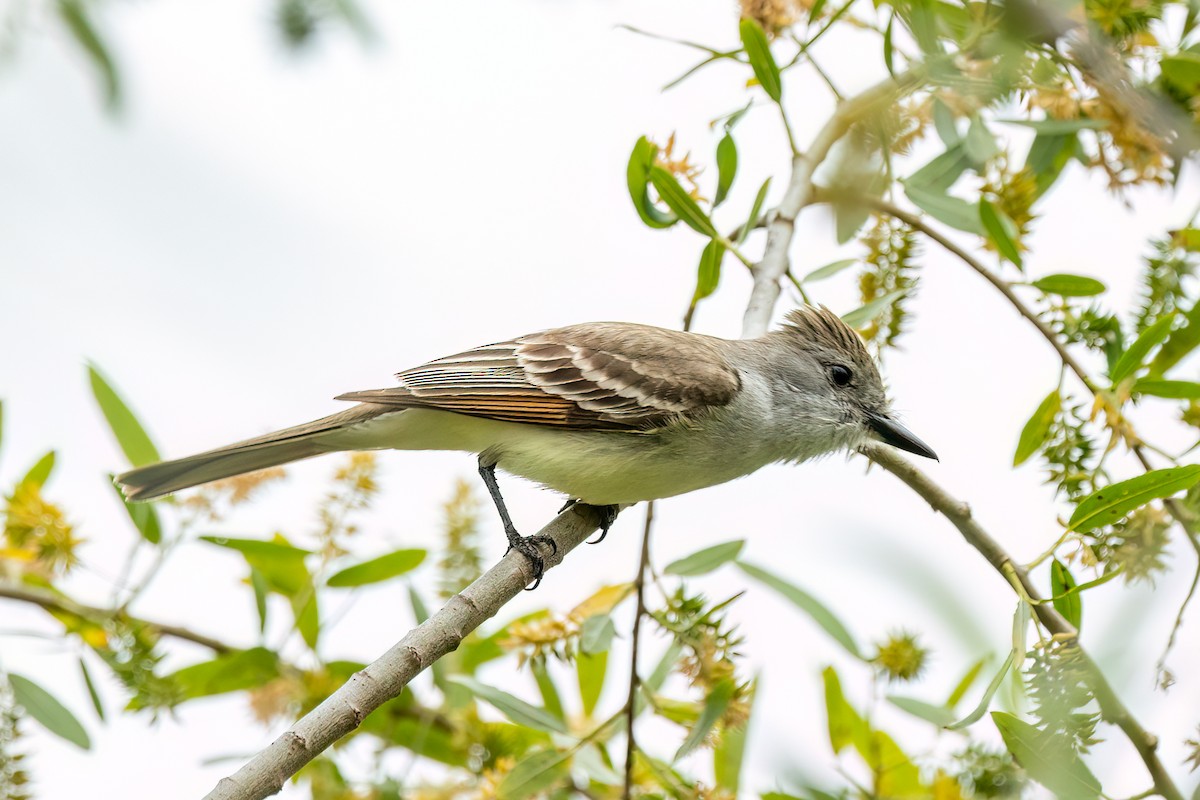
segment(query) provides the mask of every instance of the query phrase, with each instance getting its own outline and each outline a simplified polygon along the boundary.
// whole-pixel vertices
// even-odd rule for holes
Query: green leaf
[[[267,594],[270,589],[266,577],[258,569],[250,567],[250,581],[255,598],[256,609],[259,620],[259,628],[260,634],[265,633],[268,616]]]
[[[1053,420],[1061,408],[1061,395],[1056,387],[1039,405],[1021,431],[1013,463],[1014,467],[1022,464],[1039,449],[1048,437]]]
[[[946,148],[951,148],[961,143],[962,137],[958,130],[954,112],[939,98],[935,97],[933,107],[933,118],[935,129]]]
[[[1200,383],[1195,382],[1144,378],[1136,382],[1132,388],[1135,393],[1170,399],[1181,399],[1200,400]]]
[[[758,222],[762,207],[769,189],[771,179],[767,178],[759,189],[747,220],[742,226],[738,234],[736,242],[739,246],[744,243],[752,230],[754,230]]]
[[[718,682],[709,693],[703,709],[688,736],[676,752],[673,761],[678,761],[701,745],[725,712],[732,698],[735,687],[731,680],[726,679]]]
[[[94,709],[98,717],[101,721],[105,721],[105,713],[100,696],[91,676],[86,663],[83,658],[79,658],[78,662],[83,679]]]
[[[630,195],[638,215],[647,226],[658,229],[668,228],[678,221],[674,215],[662,212],[651,200],[647,189],[650,179],[650,170],[653,165],[658,148],[644,136],[638,139],[634,146],[627,168],[627,184]]]
[[[654,165],[649,169],[650,181],[661,198],[676,215],[691,228],[715,240],[719,235],[710,219],[672,174],[661,167]]]
[[[119,487],[114,482],[113,489],[119,501],[125,509],[135,528],[144,540],[156,545],[161,543],[162,535],[161,525],[155,505],[149,503],[128,501]],[[110,475],[110,480],[114,477]]]
[[[750,685],[744,696],[746,706],[747,722],[734,728],[725,728],[714,749],[713,758],[714,776],[717,786],[728,791],[732,797],[737,797],[740,786],[740,780],[745,753],[746,740],[758,685],[757,676]]]
[[[713,204],[714,208],[722,203],[726,198],[735,178],[738,165],[738,156],[735,141],[727,132],[717,145],[716,157],[718,169],[718,185]]]
[[[1115,523],[1132,511],[1153,500],[1168,497],[1187,490],[1200,483],[1200,465],[1189,465],[1150,471],[1140,476],[1104,487],[1085,498],[1077,507],[1071,517],[1067,527],[1070,531],[1087,532],[1104,525]]]
[[[120,106],[121,94],[121,85],[116,67],[107,47],[97,31],[89,16],[86,3],[81,0],[58,0],[57,10],[67,29],[78,44],[92,61],[99,72],[103,84],[106,104],[111,110]]]
[[[19,482],[19,485],[27,484],[40,488],[47,482],[54,468],[56,460],[56,454],[53,449],[44,454],[26,473]]]
[[[843,315],[841,320],[853,328],[860,329],[866,327],[895,302],[906,295],[909,290],[904,289],[889,293]]]
[[[611,644],[615,634],[615,628],[611,618],[608,614],[598,614],[588,617],[581,626],[580,639],[580,648],[582,652],[591,655],[606,652],[611,648]]]
[[[561,720],[565,720],[565,715],[559,693],[547,668],[545,659],[532,659],[529,664],[542,698],[544,707],[548,713]]]
[[[833,276],[858,263],[858,259],[842,259],[823,266],[812,271],[806,275],[801,280],[802,283],[811,283],[826,279]]]
[[[693,298],[694,303],[711,295],[718,288],[723,258],[726,250],[725,246],[715,239],[709,241],[703,250],[698,266],[697,283]]]
[[[1065,297],[1079,297],[1094,296],[1102,293],[1107,290],[1105,284],[1091,277],[1060,273],[1045,276],[1032,282],[1033,286],[1048,294],[1055,294]]]
[[[567,763],[572,751],[542,750],[523,756],[512,771],[505,776],[496,790],[497,800],[528,800],[556,783],[566,775]]]
[[[1054,136],[1074,134],[1082,130],[1100,130],[1107,127],[1108,123],[1104,120],[1085,118],[1075,119],[1051,119],[1037,120],[1015,119],[998,119],[997,122],[1022,126],[1035,130],[1039,135]]]
[[[887,700],[894,705],[912,715],[929,722],[939,727],[944,727],[951,724],[955,721],[955,715],[951,709],[943,706],[939,706],[913,698],[894,695],[888,695]]]
[[[304,563],[304,559],[311,552],[279,540],[271,541],[213,536],[200,536],[200,540],[241,553],[249,566],[260,571],[272,590],[288,597],[294,597],[303,592],[310,592],[312,587],[311,577]]]
[[[549,733],[569,733],[564,723],[545,710],[532,705],[502,690],[480,683],[472,678],[460,675],[448,676],[448,681],[462,686],[470,691],[476,697],[490,704],[518,725],[524,725]]]
[[[1050,189],[1079,149],[1080,145],[1076,134],[1052,134],[1039,133],[1031,144],[1025,160],[1025,165],[1036,177],[1038,198]]]
[[[1163,78],[1174,87],[1190,95],[1200,94],[1200,54],[1186,50],[1163,58],[1159,63]]]
[[[838,754],[846,747],[853,744],[857,749],[869,744],[871,731],[868,724],[848,703],[841,688],[840,679],[832,666],[826,668],[822,673],[830,743],[834,753]]]
[[[311,583],[303,590],[295,594],[289,598],[293,612],[295,628],[301,635],[303,640],[312,650],[316,649],[320,633],[319,597]]]
[[[895,77],[893,32],[895,20],[895,14],[894,12],[889,15],[888,23],[884,31],[883,52],[884,64],[890,76]]]
[[[921,210],[945,224],[962,231],[983,235],[984,231],[981,223],[979,210],[976,204],[969,203],[959,198],[905,183],[904,187],[906,196]]]
[[[682,647],[676,639],[673,638],[656,667],[649,677],[643,681],[643,685],[651,692],[658,692],[673,670],[682,652]]]
[[[167,676],[172,681],[180,687],[186,700],[257,688],[280,675],[278,656],[266,647],[256,647],[246,650],[224,653],[211,660],[185,667]]]
[[[605,679],[608,655],[606,651],[592,654],[581,652],[576,657],[576,669],[581,701],[584,712],[589,718],[593,714],[603,689]]]
[[[863,657],[855,641],[847,629],[831,611],[812,596],[798,587],[756,566],[739,560],[736,565],[749,576],[782,595],[807,614],[828,634],[852,655],[859,659]]]
[[[1092,800],[1100,796],[1101,786],[1099,782],[1063,737],[1056,739],[1012,715],[1002,712],[993,712],[992,717],[1009,751],[1020,766],[1034,779],[1063,800]]]
[[[974,683],[982,672],[983,667],[986,665],[987,658],[979,660],[972,665],[960,680],[947,699],[946,703],[946,707],[955,707]]]
[[[1013,666],[1017,653],[1015,648],[1009,652],[1005,661],[988,686],[975,709],[963,718],[944,726],[952,730],[958,730],[968,727],[982,718],[1003,681],[1009,670]]]
[[[739,23],[740,37],[757,81],[771,99],[777,103],[781,103],[782,86],[780,70],[771,52],[764,30],[756,20],[745,17]]]
[[[736,559],[744,547],[746,540],[734,540],[709,547],[672,562],[665,567],[665,573],[686,577],[692,577],[707,574]]]
[[[1023,262],[1017,242],[1019,238],[1019,232],[1015,224],[1005,213],[986,200],[980,200],[979,205],[979,217],[988,238],[996,246],[998,251],[1001,255],[1019,268],[1023,268]]]
[[[1192,227],[1185,228],[1169,231],[1173,245],[1189,252],[1200,252],[1200,229]]]
[[[1173,313],[1165,315],[1155,323],[1144,330],[1133,343],[1121,356],[1110,372],[1110,378],[1114,386],[1141,369],[1148,355],[1169,333],[1175,319]]]
[[[126,404],[100,373],[94,365],[89,365],[88,370],[92,392],[120,448],[130,463],[136,467],[161,461],[158,451],[141,425]]]
[[[328,586],[336,588],[355,587],[388,580],[408,572],[420,565],[426,557],[426,549],[400,549],[384,555],[341,570],[330,577],[327,582]]]
[[[1053,597],[1053,607],[1077,630],[1081,628],[1082,606],[1082,598],[1080,594],[1072,591],[1077,585],[1076,581],[1066,566],[1056,558],[1051,563],[1051,593]]]
[[[974,165],[981,166],[998,153],[1000,149],[995,138],[978,114],[971,118],[967,133],[962,143],[962,150],[967,159]]]
[[[85,729],[77,719],[65,706],[46,690],[31,680],[15,673],[9,673],[8,677],[15,703],[23,708],[27,714],[52,733],[84,750],[90,750],[90,739]]]
[[[949,148],[912,174],[904,183],[936,193],[944,194],[970,165],[970,161],[964,152],[962,143]]]
[[[1185,324],[1170,333],[1156,356],[1151,363],[1150,372],[1154,375],[1162,375],[1195,349],[1200,343],[1200,301],[1199,299],[1185,315]]]

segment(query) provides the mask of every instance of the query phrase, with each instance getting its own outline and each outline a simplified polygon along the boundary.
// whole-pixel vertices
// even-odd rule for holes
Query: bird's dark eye
[[[851,381],[852,377],[852,373],[850,369],[842,365],[835,365],[830,368],[830,376],[835,385],[840,386],[847,386]]]

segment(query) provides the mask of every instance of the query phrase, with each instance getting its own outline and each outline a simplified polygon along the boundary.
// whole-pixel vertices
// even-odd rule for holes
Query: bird
[[[535,588],[545,571],[540,544],[555,545],[548,537],[522,536],[510,518],[496,478],[497,468],[564,494],[568,499],[602,509],[601,541],[621,506],[680,495],[743,477],[773,462],[801,462],[876,440],[933,460],[937,454],[896,419],[876,365],[859,334],[827,307],[804,305],[788,313],[781,327],[755,339],[733,340],[628,322],[592,322],[540,331],[439,358],[396,374],[398,386],[345,393],[335,399],[358,403],[331,416],[191,456],[137,468],[114,478],[129,501],[146,501],[198,485],[331,452],[378,449],[467,451],[478,455],[478,470],[496,507],[510,546],[530,560]]]

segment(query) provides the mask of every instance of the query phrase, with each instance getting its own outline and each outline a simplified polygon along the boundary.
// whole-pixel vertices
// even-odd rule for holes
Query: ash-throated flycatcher
[[[805,307],[790,313],[783,328],[752,340],[730,340],[630,323],[585,323],[527,335],[435,360],[397,374],[400,386],[340,395],[359,404],[338,414],[211,451],[126,472],[116,478],[130,500],[146,500],[200,484],[325,453],[350,450],[457,450],[478,453],[480,472],[499,511],[510,545],[527,556],[539,581],[543,564],[534,537],[521,537],[509,518],[494,475],[497,466],[593,506],[617,506],[673,496],[745,476],[772,462],[798,462],[875,439],[922,456],[936,458],[934,452],[892,417],[878,371],[858,334],[826,308]]]

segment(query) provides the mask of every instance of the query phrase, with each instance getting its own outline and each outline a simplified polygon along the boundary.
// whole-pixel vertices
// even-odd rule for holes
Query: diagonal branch
[[[416,675],[459,646],[463,639],[524,589],[533,578],[528,560],[516,551],[509,554],[459,594],[451,598],[441,610],[405,636],[377,660],[351,677],[349,681],[231,776],[222,779],[204,800],[259,800],[280,791],[285,781],[320,753],[359,726],[368,714],[398,695]],[[559,564],[565,556],[598,529],[600,522],[598,511],[577,503],[557,516],[537,534],[550,537],[558,546],[554,553],[543,552],[546,571]]]

